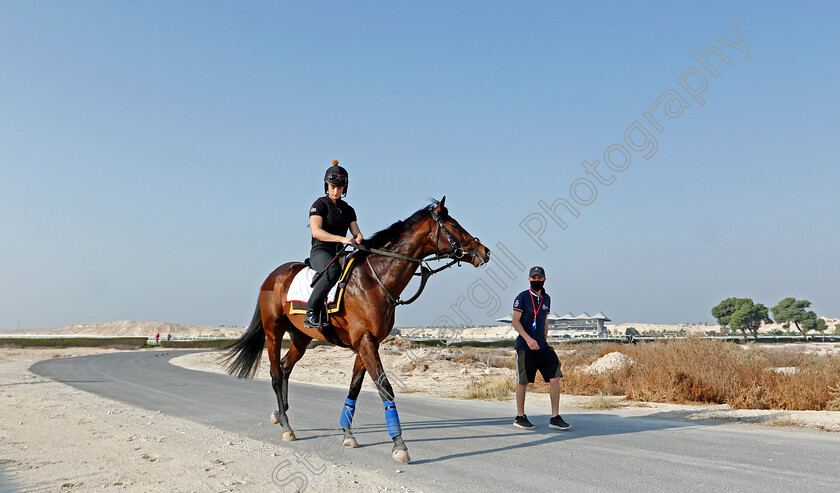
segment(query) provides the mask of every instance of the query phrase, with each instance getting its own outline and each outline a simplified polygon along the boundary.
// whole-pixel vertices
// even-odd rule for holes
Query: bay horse
[[[286,295],[294,277],[306,265],[301,262],[285,263],[273,271],[262,284],[255,313],[247,330],[229,349],[225,359],[227,372],[241,378],[254,377],[264,348],[267,343],[272,385],[279,408],[271,414],[271,422],[283,425],[283,440],[296,440],[288,418],[288,381],[295,364],[304,354],[310,341],[317,339],[350,348],[356,355],[349,390],[339,422],[344,432],[344,446],[350,448],[359,447],[350,430],[356,402],[366,372],[370,374],[384,404],[387,429],[394,443],[391,456],[396,460],[406,462],[410,460],[402,434],[392,388],[383,369],[378,351],[380,343],[390,334],[394,324],[396,305],[404,303],[399,297],[424,259],[452,259],[449,265],[462,261],[478,267],[489,261],[490,251],[448,214],[444,197],[361,242],[354,267],[346,286],[340,310],[329,317],[333,330],[325,328],[326,337],[316,328],[304,328],[304,314],[290,314],[291,304],[287,302]],[[281,359],[281,344],[285,333],[290,335],[291,345]],[[423,266],[421,288],[430,273],[435,273]]]

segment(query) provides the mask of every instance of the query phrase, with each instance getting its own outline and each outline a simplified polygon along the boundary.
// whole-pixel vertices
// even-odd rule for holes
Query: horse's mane
[[[369,248],[381,248],[389,243],[397,240],[402,233],[410,229],[424,218],[429,216],[429,214],[438,204],[438,200],[432,200],[432,203],[420,209],[404,220],[395,222],[390,226],[382,230],[377,232],[362,242],[363,245]],[[446,217],[448,213],[445,207],[440,210],[440,217]]]

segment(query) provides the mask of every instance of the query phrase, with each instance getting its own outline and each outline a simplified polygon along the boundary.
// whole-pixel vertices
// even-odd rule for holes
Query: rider
[[[312,245],[310,255],[310,266],[318,272],[325,271],[315,285],[308,301],[305,322],[305,327],[320,327],[324,318],[324,303],[327,293],[340,277],[340,268],[338,262],[333,262],[339,252],[343,249],[342,245],[354,245],[362,243],[363,235],[358,227],[355,210],[340,197],[346,196],[349,182],[347,171],[334,160],[331,167],[326,170],[324,181],[324,188],[326,195],[317,199],[310,209],[310,223],[312,238]],[[346,236],[348,229],[353,236]]]

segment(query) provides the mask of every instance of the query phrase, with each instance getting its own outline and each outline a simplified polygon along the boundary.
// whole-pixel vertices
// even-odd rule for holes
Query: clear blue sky
[[[837,317],[839,223],[837,141],[840,127],[838,3],[824,2],[803,7],[784,2],[610,2],[380,2],[2,2],[0,11],[0,327],[47,328],[77,323],[127,319],[244,326],[249,321],[261,282],[276,265],[308,255],[308,207],[322,192],[322,174],[332,159],[339,159],[351,174],[349,199],[367,236],[446,194],[451,214],[495,252],[500,241],[525,265],[544,265],[555,313],[603,311],[615,321],[711,322],[710,308],[728,296],[750,297],[770,307],[786,296],[810,299],[817,313]],[[462,295],[461,316],[478,325],[508,314],[514,294],[527,287],[526,272],[513,283],[492,263],[504,289],[485,270],[464,266],[433,277],[418,303],[397,309],[397,326],[428,325],[444,317],[463,322],[450,307]],[[532,212],[548,216],[537,204],[571,199],[571,186],[582,177],[598,189],[590,205],[572,202],[580,216],[565,215],[566,231],[547,218],[540,248],[519,225]],[[642,115],[670,88],[689,104],[674,118],[654,109],[661,133]],[[649,159],[625,142],[625,130],[637,119],[658,143]],[[692,66],[707,79],[702,106],[676,80]],[[628,168],[613,172],[604,163],[604,150],[622,144],[632,157]],[[709,56],[720,75],[715,79],[689,51],[718,47],[732,63]],[[731,24],[736,21],[750,58],[717,38],[737,39]],[[599,172],[613,183],[601,185],[580,164],[600,160]],[[586,182],[577,182],[578,199],[587,202]],[[687,85],[700,88],[700,76],[687,76]],[[492,287],[494,302],[475,283]],[[645,137],[637,131],[629,138],[639,145]]]

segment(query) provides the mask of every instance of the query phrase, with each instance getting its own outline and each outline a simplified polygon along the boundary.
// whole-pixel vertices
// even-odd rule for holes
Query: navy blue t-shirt
[[[550,347],[546,340],[546,325],[547,317],[550,312],[550,296],[543,291],[542,298],[530,289],[520,293],[514,300],[513,309],[522,313],[520,320],[522,327],[527,331],[530,336],[538,342],[540,349]],[[530,349],[522,336],[520,335],[516,338],[515,350],[526,350]],[[534,326],[534,316],[535,308],[538,312],[536,319],[536,329]]]

